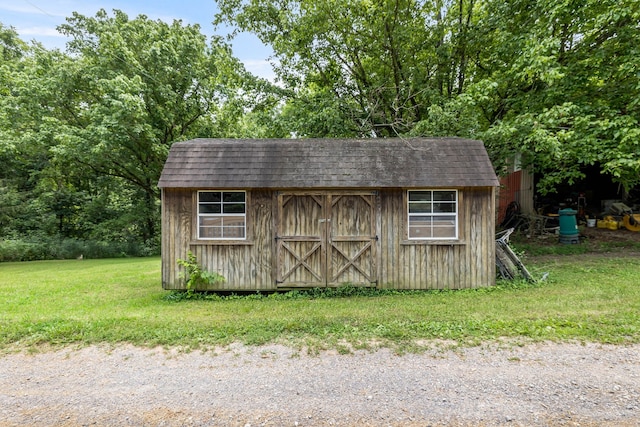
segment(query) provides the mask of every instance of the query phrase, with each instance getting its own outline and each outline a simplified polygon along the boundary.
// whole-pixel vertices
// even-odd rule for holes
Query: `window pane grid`
[[[242,240],[246,239],[246,193],[242,191],[226,192],[228,191],[200,191],[198,195],[198,238],[209,240]]]
[[[457,239],[457,190],[421,190],[417,191],[408,191],[408,235],[409,239]]]

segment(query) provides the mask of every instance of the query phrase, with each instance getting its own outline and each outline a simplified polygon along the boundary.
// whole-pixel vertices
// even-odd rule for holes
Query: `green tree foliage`
[[[0,57],[3,63],[17,60],[23,56],[27,48],[26,43],[20,39],[17,33],[13,27],[7,27],[0,22]]]
[[[486,47],[478,52],[477,74],[469,91],[487,124],[482,136],[493,152],[496,160],[506,158],[509,153],[521,152],[542,178],[539,189],[543,192],[552,190],[558,184],[582,178],[580,168],[585,165],[599,164],[602,171],[629,188],[640,183],[640,112],[638,103],[640,98],[639,49],[637,41],[640,37],[640,4],[637,0],[615,1],[504,1],[490,0],[485,2],[477,33]]]
[[[540,191],[550,191],[559,183],[572,182],[582,176],[581,166],[598,164],[604,172],[629,188],[640,183],[639,75],[640,4],[639,0],[541,0],[536,2],[521,0],[350,0],[346,1],[322,0],[221,0],[217,22],[227,22],[251,32],[272,47],[279,62],[277,72],[284,85],[295,92],[278,116],[299,136],[333,136],[337,127],[349,135],[455,135],[485,139],[498,170],[504,159],[521,152],[526,163],[541,174]]]
[[[333,135],[337,126],[343,135],[455,135],[485,139],[498,171],[502,162],[517,152],[542,176],[540,191],[550,191],[559,183],[572,182],[582,176],[581,166],[595,164],[629,189],[640,182],[639,112],[640,86],[639,62],[640,16],[638,0],[536,0],[346,0],[221,0],[217,23],[229,23],[254,34],[272,47],[279,62],[277,72],[283,84],[295,93],[286,102],[296,114],[286,115],[287,107],[281,109],[279,117],[299,136]]]
[[[62,91],[63,96],[57,98],[59,108],[64,112],[57,127],[66,129],[56,146],[56,156],[62,160],[83,165],[101,176],[112,176],[123,180],[135,189],[136,208],[143,220],[139,228],[144,239],[155,236],[158,194],[157,181],[169,148],[174,141],[200,136],[200,130],[213,120],[223,103],[234,94],[229,89],[237,86],[241,64],[232,57],[228,46],[215,38],[209,46],[197,25],[183,25],[179,20],[169,24],[159,21],[152,21],[141,15],[131,21],[125,13],[116,10],[113,17],[102,10],[92,19],[75,13],[60,30],[72,39],[68,46],[71,53],[79,55],[73,67],[65,67]]]
[[[19,156],[14,137],[17,133],[16,128],[20,124],[15,120],[18,113],[18,104],[14,103],[15,86],[18,82],[16,78],[22,68],[23,58],[28,52],[29,48],[18,36],[15,30],[0,23],[0,234],[5,235],[12,228],[15,220],[21,216],[24,210],[25,201],[15,178],[21,173],[20,166],[26,162]],[[24,173],[23,181],[27,179],[28,174]]]
[[[117,241],[154,239],[158,234],[158,191],[155,184],[172,142],[197,137],[318,137],[422,135],[483,138],[499,172],[503,161],[516,153],[541,176],[540,192],[551,191],[559,184],[580,179],[583,165],[596,165],[627,188],[640,184],[640,0],[221,0],[215,22],[253,33],[274,50],[277,63],[278,86],[249,75],[220,38],[205,39],[197,25],[169,24],[139,16],[131,20],[125,13],[99,11],[93,18],[75,14],[59,29],[71,38],[67,51],[47,50],[36,43],[25,44],[11,27],[0,25],[0,233],[4,236],[42,235]]]
[[[254,0],[243,2],[235,0],[218,1],[221,12],[216,19],[218,23],[227,22],[254,33],[265,43],[272,47],[279,62],[277,72],[282,84],[296,92],[291,104],[296,113],[289,116],[293,132],[298,135],[319,136],[319,131],[333,134],[394,136],[408,131],[425,118],[430,107],[462,91],[466,83],[469,62],[465,48],[475,0],[460,1],[458,9],[449,13],[445,1],[427,2],[408,0],[387,1],[351,0],[346,1],[324,0]],[[302,111],[298,107],[303,99],[306,106]],[[321,110],[327,111],[327,115],[318,115]]]
[[[151,241],[158,237],[159,203],[158,178],[172,142],[203,136],[226,136],[241,119],[245,108],[273,101],[268,84],[249,75],[239,61],[232,56],[229,46],[219,38],[206,39],[198,26],[149,20],[142,15],[132,19],[116,9],[111,15],[101,9],[93,18],[75,14],[59,30],[71,38],[67,52],[48,50],[37,44],[28,46],[19,39],[13,30],[0,27],[0,44],[4,58],[0,80],[0,158],[2,165],[0,172],[0,228],[3,236],[54,236],[115,241]]]

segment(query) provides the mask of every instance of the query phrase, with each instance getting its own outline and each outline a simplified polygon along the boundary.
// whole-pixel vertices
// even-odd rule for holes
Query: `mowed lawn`
[[[535,284],[501,282],[497,287],[463,291],[381,292],[327,296],[316,292],[310,295],[297,293],[266,296],[254,295],[208,300],[190,300],[175,298],[160,286],[160,258],[52,261],[0,264],[0,350],[26,349],[44,346],[130,343],[142,346],[178,346],[189,349],[206,348],[238,342],[250,345],[277,343],[314,350],[331,348],[346,351],[355,348],[391,347],[399,351],[418,351],[422,347],[440,343],[469,345],[506,338],[515,343],[548,340],[572,340],[622,344],[640,342],[640,257],[621,253],[612,255],[574,255],[532,258],[524,261],[536,277],[549,273],[546,281]]]

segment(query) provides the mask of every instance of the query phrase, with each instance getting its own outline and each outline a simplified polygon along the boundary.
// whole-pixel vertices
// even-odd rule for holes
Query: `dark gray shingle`
[[[498,186],[498,181],[482,141],[456,138],[391,138],[387,139],[269,139],[254,140],[238,139],[198,139],[176,143],[172,146],[158,185],[162,188],[277,188],[281,189],[326,188],[412,188],[429,187]]]

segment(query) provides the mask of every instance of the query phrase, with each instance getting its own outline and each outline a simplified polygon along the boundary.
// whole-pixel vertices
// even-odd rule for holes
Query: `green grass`
[[[526,260],[528,267],[538,277],[549,271],[547,281],[534,285],[523,283],[502,283],[495,287],[476,290],[429,292],[345,292],[332,296],[321,293],[203,299],[181,299],[160,288],[160,259],[151,258],[69,261],[41,261],[22,263],[0,263],[0,350],[29,349],[45,346],[130,343],[142,346],[179,346],[187,349],[205,348],[239,342],[251,345],[279,343],[315,351],[328,348],[340,350],[384,346],[400,351],[417,351],[421,346],[444,342],[453,345],[469,345],[505,339],[515,342],[572,340],[620,344],[640,342],[640,258],[619,256],[584,255]]]

